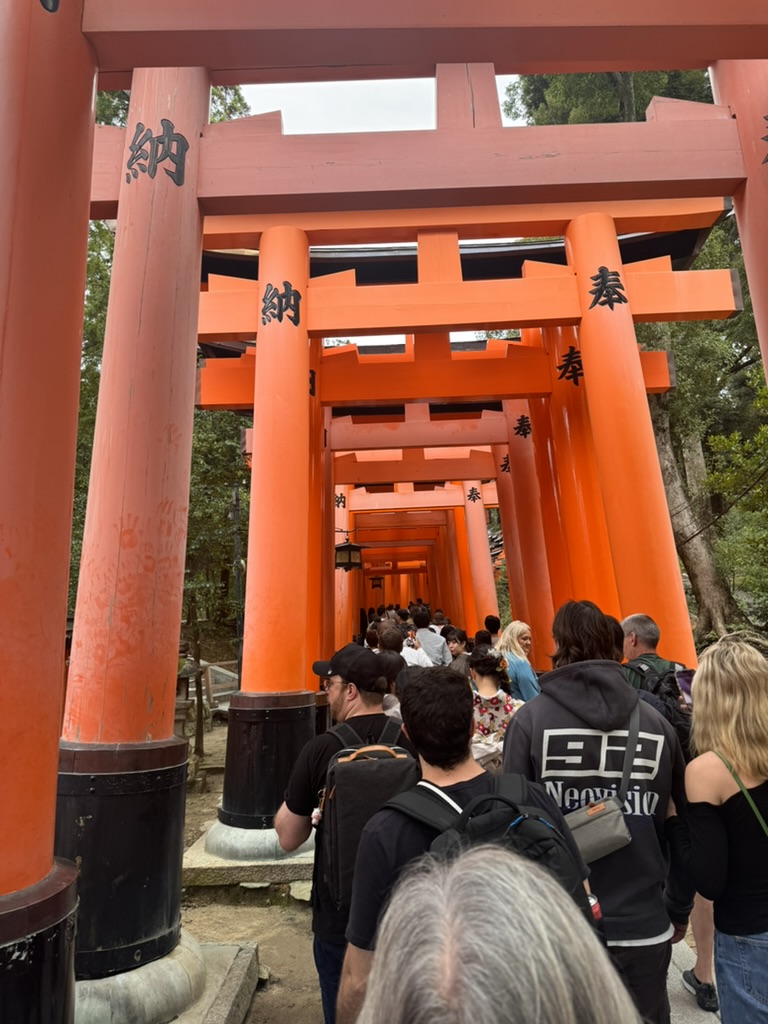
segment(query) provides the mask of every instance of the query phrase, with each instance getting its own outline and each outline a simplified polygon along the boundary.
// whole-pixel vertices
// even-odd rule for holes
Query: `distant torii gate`
[[[115,793],[141,822],[155,782],[167,830],[157,829],[152,844],[115,841],[114,892],[142,921],[110,948],[110,906],[90,868],[104,832],[77,836],[74,821],[92,821],[87,812],[60,818],[60,848],[82,857],[80,958],[83,970],[106,974],[165,954],[179,937],[174,881],[141,904],[134,854],[150,848],[149,878],[178,864],[185,752],[172,740],[174,675],[182,580],[196,332],[197,265],[205,217],[270,213],[259,244],[261,280],[277,290],[276,305],[309,291],[307,239],[339,223],[336,212],[377,208],[381,223],[435,229],[423,207],[484,207],[523,203],[582,202],[585,208],[549,233],[566,233],[575,281],[570,317],[544,332],[578,324],[593,434],[604,439],[611,433],[611,412],[598,394],[606,374],[626,385],[630,420],[645,401],[628,305],[587,307],[595,272],[618,273],[632,304],[636,301],[616,254],[616,221],[595,202],[734,196],[761,345],[768,348],[768,263],[764,227],[768,210],[763,117],[768,105],[768,13],[762,0],[725,7],[716,0],[649,1],[633,11],[565,9],[560,0],[541,0],[533,16],[506,3],[485,4],[468,26],[464,2],[445,0],[437,25],[402,0],[380,12],[343,0],[329,14],[298,0],[286,26],[284,10],[231,1],[190,0],[181,19],[153,0],[22,1],[9,6],[2,36],[3,109],[3,324],[0,351],[1,600],[5,681],[15,698],[3,719],[3,767],[26,765],[24,781],[3,791],[6,852],[0,870],[0,1016],[71,1022],[75,870],[53,858],[69,538],[93,127],[91,103],[97,70],[105,86],[131,88],[130,128],[98,131],[91,213],[119,219],[72,672],[61,753],[61,796],[73,811],[90,800],[104,814]],[[438,64],[438,130],[431,132],[282,139],[264,118],[224,126],[204,124],[209,83],[432,74]],[[665,104],[648,124],[502,130],[491,80],[494,60],[499,72],[702,67],[714,61],[716,108]],[[305,608],[326,563],[319,523],[305,521],[308,504],[330,494],[328,464],[315,452],[309,472],[302,457],[322,416],[319,401],[305,410],[311,361],[307,325],[282,318],[260,325],[257,396],[284,373],[292,419],[279,433],[256,405],[256,479],[282,479],[286,452],[301,451],[303,464],[292,480],[295,509],[283,525],[297,540],[293,566],[283,568],[296,608]],[[303,694],[305,661],[299,652],[286,684],[286,760],[311,730],[312,700]],[[517,299],[546,288],[532,280],[515,287],[514,302],[474,289],[477,300],[494,299],[499,320],[538,329],[545,321],[514,309]],[[431,299],[410,309],[405,328],[448,327],[436,312],[451,292],[436,286]],[[329,319],[333,290],[362,313],[368,298],[345,283],[304,306]],[[620,422],[611,444],[594,454],[602,479],[628,440]],[[612,553],[623,546],[617,509],[605,500]],[[258,796],[265,824],[276,793],[273,777]],[[276,579],[272,550],[256,548],[266,581]],[[263,543],[272,519],[264,508],[251,533]],[[251,571],[249,602],[272,606]],[[254,718],[273,711],[273,697],[252,698]],[[394,316],[368,304],[366,317],[383,327]],[[251,661],[245,681],[255,696],[260,681]],[[651,517],[663,521],[662,495],[655,494]],[[242,813],[253,824],[254,801]],[[285,606],[283,581],[276,614]]]

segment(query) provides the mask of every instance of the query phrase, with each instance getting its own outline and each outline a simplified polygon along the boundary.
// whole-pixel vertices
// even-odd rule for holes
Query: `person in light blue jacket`
[[[538,695],[540,690],[536,675],[528,660],[532,639],[531,629],[527,624],[519,620],[513,620],[504,630],[494,646],[501,651],[507,662],[507,673],[509,677],[513,697],[527,701]]]

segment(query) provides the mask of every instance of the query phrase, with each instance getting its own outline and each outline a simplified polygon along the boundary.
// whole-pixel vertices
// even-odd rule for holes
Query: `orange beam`
[[[647,0],[641,5],[612,4],[599,0],[575,6],[556,0],[541,0],[534,6],[489,0],[468,10],[465,0],[446,0],[426,10],[411,0],[392,0],[382,7],[341,0],[320,7],[311,0],[294,0],[289,11],[278,5],[251,4],[245,0],[185,0],[181,18],[178,5],[146,0],[85,0],[82,27],[97,56],[104,88],[130,88],[129,69],[138,66],[207,66],[215,83],[349,80],[373,78],[431,76],[437,63],[494,62],[499,73],[523,73],[702,68],[717,58],[756,59],[768,53],[768,11],[763,0],[724,4],[719,0]]]
[[[657,199],[525,204],[417,209],[375,209],[328,211],[314,211],[206,216],[204,231],[204,247],[210,249],[257,248],[262,231],[285,222],[303,226],[312,245],[367,244],[373,241],[415,242],[419,232],[430,229],[457,231],[462,239],[563,236],[570,219],[597,208],[612,218],[619,234],[649,231],[671,231],[710,227],[723,216],[725,205],[722,196],[697,198]],[[94,162],[94,200],[109,201],[107,169]],[[106,147],[102,131],[121,132],[125,130],[97,127],[97,157]]]
[[[355,423],[351,417],[336,418],[332,422],[329,434],[329,444],[332,451],[358,451],[393,448],[397,449],[488,445],[506,443],[507,437],[506,420],[501,413],[484,412],[481,417],[473,419],[409,422],[400,423],[394,422]]]
[[[206,126],[202,133],[198,197],[204,215],[273,214],[281,210],[304,214],[326,211],[556,203],[678,199],[732,195],[746,176],[736,126],[725,108],[705,105],[710,119],[660,120],[633,123],[499,128],[448,128],[432,130],[282,136],[274,114]],[[97,132],[92,216],[114,217],[123,171],[120,148],[113,133]]]
[[[411,363],[405,373],[399,364],[366,364],[370,357],[326,364],[324,356],[319,383],[319,394],[324,405],[401,402],[426,397],[435,400],[498,400],[515,397],[545,396],[551,393],[552,385],[547,359],[542,350],[511,347],[507,359],[448,361],[439,366]],[[203,360],[198,372],[197,406],[206,409],[253,409],[253,355],[247,353],[240,358]],[[662,393],[671,387],[667,352],[641,352],[641,361],[646,389],[650,393]],[[467,426],[464,444],[472,443],[472,420],[444,421],[458,440]],[[385,443],[381,447],[392,447],[388,427],[403,424],[380,424],[375,431]],[[370,442],[366,445],[348,445],[347,449],[376,448],[381,446]],[[435,435],[442,422],[429,424],[431,434]]]
[[[405,511],[403,512],[369,513],[362,513],[356,517],[357,529],[368,530],[383,530],[387,532],[399,529],[404,526],[421,529],[432,527],[442,527],[446,525],[447,517],[445,512],[437,511]]]
[[[468,458],[426,458],[399,460],[390,460],[378,462],[364,461],[359,462],[352,457],[337,457],[334,468],[334,479],[337,484],[370,485],[385,483],[418,482],[495,478],[496,468],[491,452],[474,452]]]
[[[463,488],[455,484],[448,484],[443,488],[437,488],[427,491],[399,492],[367,492],[361,488],[351,490],[348,500],[350,511],[355,513],[376,512],[395,512],[422,511],[463,507]],[[495,481],[483,484],[481,491],[485,507],[496,507],[498,503]]]
[[[581,316],[575,278],[566,268],[555,268],[547,277],[536,274],[519,279],[461,282],[452,280],[403,285],[355,286],[351,271],[311,280],[307,300],[307,329],[310,334],[323,336],[389,333],[443,332],[451,330],[560,325],[576,325]],[[710,319],[729,315],[740,307],[729,270],[711,270],[670,272],[644,270],[641,263],[637,272],[628,265],[624,283],[635,321],[674,319]],[[234,288],[214,288],[200,294],[198,331],[202,341],[253,339],[257,333],[259,318],[259,295],[253,283]],[[346,349],[323,353],[323,364],[343,358]],[[407,351],[397,355],[398,362],[410,362]],[[477,358],[467,352],[465,358]],[[425,392],[416,391],[414,398]]]

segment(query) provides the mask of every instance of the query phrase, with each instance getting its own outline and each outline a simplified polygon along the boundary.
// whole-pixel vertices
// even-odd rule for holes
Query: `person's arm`
[[[531,755],[531,738],[526,706],[523,706],[512,718],[507,728],[504,741],[503,772],[508,773],[515,773],[520,774],[532,781],[537,781],[535,770]]]
[[[690,881],[690,885],[708,899],[715,899],[720,896],[726,884],[728,872],[728,837],[719,804],[719,781],[716,767],[709,763],[707,754],[690,762],[685,771],[685,791],[689,802],[684,814],[671,816],[666,820],[665,833],[670,843],[673,858]]]
[[[280,846],[286,852],[292,852],[299,848],[309,837],[311,833],[311,818],[296,814],[290,810],[284,801],[274,818],[274,826]]]
[[[343,965],[336,1008],[336,1024],[352,1024],[356,1021],[365,997],[368,977],[370,973],[374,954],[372,950],[364,950],[348,942]]]
[[[300,752],[291,772],[285,794],[285,798],[275,817],[274,826],[281,848],[287,852],[292,852],[297,849],[308,839],[311,832],[311,820],[312,812],[318,801],[317,783],[313,783],[313,772],[312,765],[317,755],[317,745],[322,739],[318,737],[305,746]]]
[[[521,663],[515,665],[517,682],[522,701],[527,701],[539,695],[540,689],[537,678],[532,668],[528,662],[519,661]]]
[[[441,652],[442,658],[442,664],[445,666],[450,666],[453,659],[450,651],[448,647],[446,642],[443,640]]]

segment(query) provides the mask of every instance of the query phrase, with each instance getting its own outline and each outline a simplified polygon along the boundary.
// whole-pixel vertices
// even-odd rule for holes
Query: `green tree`
[[[671,350],[675,356],[678,386],[669,396],[650,396],[649,402],[678,554],[688,575],[696,604],[696,638],[725,631],[746,618],[734,598],[715,553],[717,534],[706,480],[708,469],[702,439],[733,417],[747,415],[750,402],[744,387],[745,375],[757,357],[753,323],[748,313],[739,323],[686,323],[639,325],[637,333],[641,346]],[[637,121],[654,95],[699,102],[712,102],[707,75],[698,71],[671,71],[522,76],[508,87],[505,113],[538,125]],[[738,241],[731,226],[714,230],[698,261],[699,266],[740,265]]]

